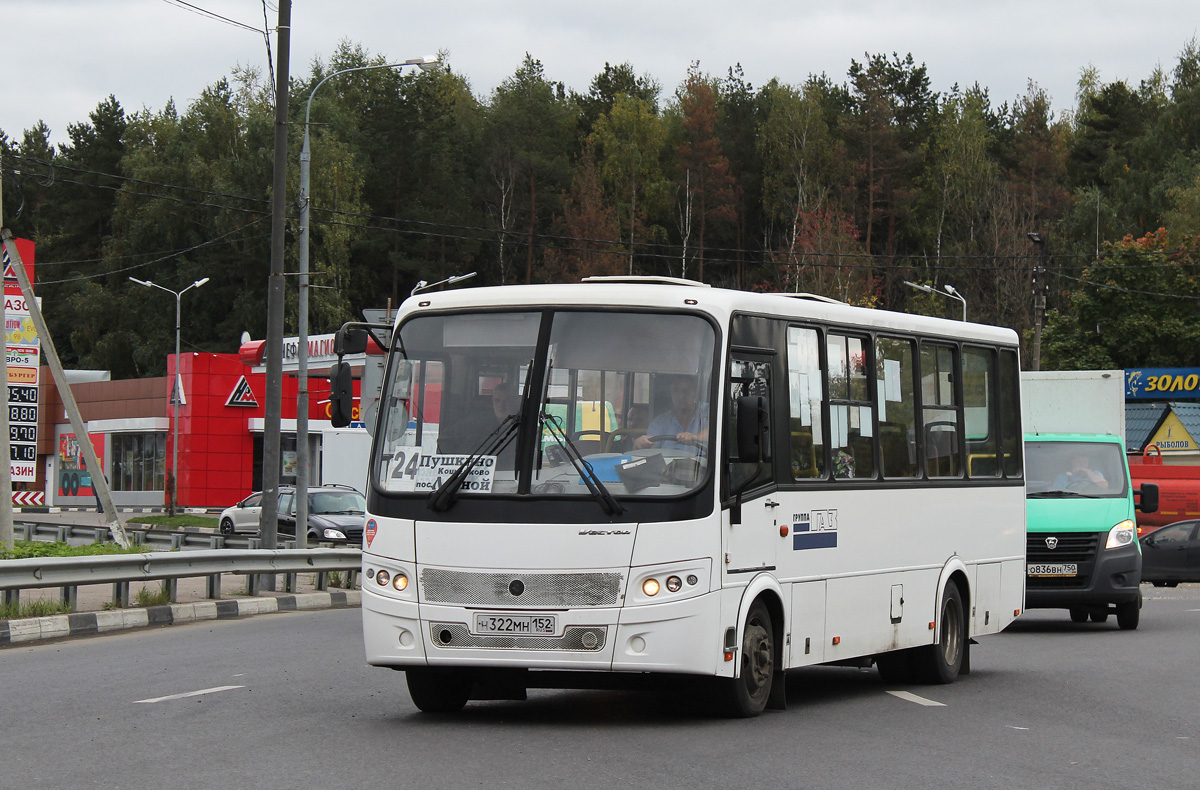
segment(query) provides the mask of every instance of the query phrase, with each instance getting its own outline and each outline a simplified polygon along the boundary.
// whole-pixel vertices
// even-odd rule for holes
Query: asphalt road
[[[1170,590],[1146,590],[1140,630],[1125,633],[1108,624],[1071,624],[1063,611],[1034,611],[999,636],[983,638],[972,651],[973,673],[950,686],[888,687],[873,669],[815,668],[789,676],[788,710],[741,722],[712,718],[691,700],[628,692],[531,691],[527,702],[472,702],[460,714],[430,717],[413,709],[401,673],[363,665],[359,610],[290,613],[5,649],[0,654],[3,726],[0,788],[414,788],[840,788],[922,788],[937,785],[977,788],[1180,788],[1197,786],[1200,686],[1195,681],[1195,657],[1200,654],[1200,585]]]

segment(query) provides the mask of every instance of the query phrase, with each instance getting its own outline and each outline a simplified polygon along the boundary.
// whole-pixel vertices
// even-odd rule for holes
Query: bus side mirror
[[[1157,511],[1159,506],[1159,486],[1154,483],[1143,483],[1134,493],[1139,497],[1138,510],[1144,513],[1153,513]]]
[[[365,353],[368,343],[368,333],[365,328],[344,326],[335,333],[335,352],[338,356]]]
[[[333,427],[345,427],[350,425],[352,421],[353,403],[353,388],[351,366],[347,362],[340,361],[331,366],[329,375],[330,387],[330,420]]]
[[[769,412],[767,400],[764,396],[739,396],[737,400],[737,417],[736,424],[738,461],[743,463],[768,462],[771,458],[769,435]]]

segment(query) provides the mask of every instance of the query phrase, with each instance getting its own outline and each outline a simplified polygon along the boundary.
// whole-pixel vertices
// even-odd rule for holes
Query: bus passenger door
[[[779,518],[788,518],[782,513],[775,483],[772,414],[772,361],[765,355],[740,354],[731,361],[730,387],[726,407],[725,464],[727,487],[725,493],[725,569],[728,574],[749,575],[762,570],[775,571],[776,555],[780,541]],[[761,431],[766,443],[754,457],[742,457],[738,447],[739,409],[746,409],[750,403],[756,403],[766,422]],[[745,431],[745,420],[753,416],[748,414],[742,418]]]

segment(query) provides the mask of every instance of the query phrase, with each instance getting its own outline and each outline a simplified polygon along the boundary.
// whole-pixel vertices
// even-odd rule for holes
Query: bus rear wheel
[[[464,707],[469,698],[473,680],[465,671],[459,670],[424,668],[406,669],[406,678],[409,692],[415,706],[424,713],[450,713],[459,711]]]
[[[748,718],[760,715],[765,708],[770,697],[775,671],[775,653],[774,628],[767,607],[760,601],[756,601],[751,607],[745,624],[740,654],[739,677],[718,679],[717,701],[720,712],[728,718]]]
[[[949,684],[957,678],[963,663],[968,638],[965,607],[957,584],[951,582],[945,589],[939,609],[940,633],[937,643],[917,648],[913,656],[914,669],[922,682],[929,684]]]

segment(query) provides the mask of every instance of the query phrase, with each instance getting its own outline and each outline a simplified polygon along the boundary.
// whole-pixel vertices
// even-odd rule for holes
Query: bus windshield
[[[376,484],[386,493],[432,494],[457,473],[461,495],[601,496],[669,497],[684,494],[699,486],[708,474],[715,332],[710,322],[696,315],[566,309],[419,315],[402,324],[397,334],[384,393],[375,462]]]

